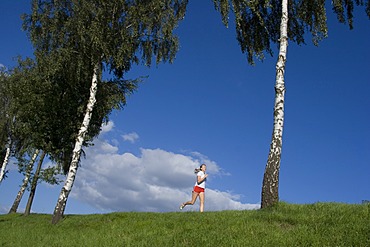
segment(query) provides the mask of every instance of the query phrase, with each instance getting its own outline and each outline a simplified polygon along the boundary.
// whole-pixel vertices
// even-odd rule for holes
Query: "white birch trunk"
[[[281,157],[284,116],[285,83],[284,80],[286,57],[287,54],[288,38],[287,32],[288,28],[288,0],[282,0],[282,16],[280,30],[280,47],[278,60],[276,66],[275,102],[274,107],[274,122],[272,138],[269,154],[263,180],[261,204],[261,208],[269,207],[275,204],[279,201],[279,192],[278,194],[280,162]]]
[[[43,161],[46,155],[45,151],[43,151],[39,159],[39,160],[35,173],[31,182],[31,186],[29,196],[24,214],[26,216],[28,216],[30,214],[33,201],[35,195],[39,177]]]
[[[38,148],[33,155],[26,169],[26,173],[24,179],[23,178],[23,183],[20,189],[12,206],[9,212],[10,213],[16,213],[18,209],[18,207],[25,191],[27,187],[29,179],[30,179],[31,173],[33,169],[33,166],[37,157],[39,153],[39,152]]]
[[[11,148],[11,139],[12,138],[8,137],[8,141],[7,145],[6,152],[3,163],[0,170],[0,184],[3,180],[5,175],[5,171],[8,163],[9,161],[10,154]]]
[[[63,216],[68,197],[71,190],[73,186],[78,167],[81,151],[85,136],[87,132],[92,114],[93,108],[95,104],[96,100],[96,95],[98,83],[98,74],[100,66],[96,63],[94,70],[92,81],[90,89],[90,96],[88,101],[84,118],[80,129],[78,134],[72,156],[72,160],[69,169],[64,186],[63,187],[60,194],[53,214],[52,223],[54,224],[58,223]]]

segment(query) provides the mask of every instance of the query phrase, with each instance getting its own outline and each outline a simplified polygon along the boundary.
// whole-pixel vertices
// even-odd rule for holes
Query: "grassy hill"
[[[327,203],[319,203],[303,205],[281,203],[274,208],[266,210],[242,211],[200,212],[144,213],[135,212],[86,215],[68,215],[57,225],[51,225],[51,215],[39,214],[33,214],[27,217],[20,214],[0,215],[0,246],[22,247],[27,246],[39,247],[44,246],[50,247],[75,246],[185,246],[210,246],[214,247],[223,246],[339,246],[347,247],[352,246],[370,246],[370,204],[355,205],[351,204]]]

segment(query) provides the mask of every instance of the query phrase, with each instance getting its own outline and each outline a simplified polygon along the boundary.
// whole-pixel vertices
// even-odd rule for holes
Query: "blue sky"
[[[257,208],[260,201],[262,181],[271,139],[273,115],[276,54],[253,66],[248,64],[237,43],[233,24],[228,28],[224,27],[218,14],[210,1],[190,1],[186,16],[176,31],[180,39],[181,47],[173,64],[161,64],[157,67],[146,68],[142,66],[135,66],[126,77],[149,76],[129,98],[126,108],[122,111],[112,113],[110,122],[96,140],[94,147],[86,149],[87,158],[83,160],[65,210],[67,214],[98,213],[117,211],[176,211],[181,202],[190,199],[191,190],[195,180],[193,169],[203,162],[208,164],[209,179],[207,185],[205,210],[246,209]],[[339,23],[332,14],[328,14],[329,37],[320,43],[319,47],[312,46],[309,36],[302,47],[289,42],[285,79],[286,85],[285,120],[280,177],[280,200],[292,203],[336,202],[355,203],[370,199],[370,113],[370,63],[369,59],[370,23],[362,8],[355,12],[354,30],[349,30],[348,26]],[[32,56],[31,45],[21,27],[20,14],[29,11],[29,1],[1,0],[0,5],[0,19],[2,35],[0,49],[0,64],[9,67],[14,66],[14,56]],[[12,205],[23,178],[17,174],[15,165],[9,165],[8,177],[0,186],[0,213],[6,213]],[[39,184],[33,207],[33,212],[52,213],[56,203],[61,187]],[[22,212],[29,197],[26,192],[20,206]],[[198,211],[198,204],[185,209]]]

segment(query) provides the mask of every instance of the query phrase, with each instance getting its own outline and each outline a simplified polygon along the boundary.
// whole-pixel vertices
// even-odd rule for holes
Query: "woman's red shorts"
[[[193,191],[197,193],[200,193],[205,191],[205,189],[197,186],[194,186],[194,187]]]

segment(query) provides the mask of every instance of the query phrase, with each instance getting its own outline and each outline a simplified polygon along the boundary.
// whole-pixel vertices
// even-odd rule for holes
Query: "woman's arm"
[[[197,176],[197,183],[199,184],[203,182],[205,179],[206,181],[206,179],[208,175],[209,174],[205,174],[203,178],[201,176]]]

